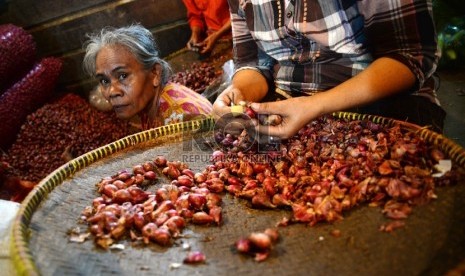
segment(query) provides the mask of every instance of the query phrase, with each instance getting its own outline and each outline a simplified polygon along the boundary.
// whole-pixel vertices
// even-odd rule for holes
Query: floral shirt
[[[194,91],[180,84],[169,82],[164,88],[160,97],[160,102],[158,112],[164,125],[181,122],[187,120],[203,117],[212,113],[212,105],[206,98]]]
[[[432,101],[438,104],[435,91],[438,82],[433,76],[440,56],[432,13],[432,2],[425,0],[385,0],[381,1],[367,0],[347,0],[341,1],[319,0],[228,0],[230,5],[236,70],[247,68],[258,70],[268,79],[269,83],[293,96],[308,94],[329,89],[361,72],[375,59],[381,57],[391,57],[405,64],[416,75],[416,86],[411,93],[426,96]]]

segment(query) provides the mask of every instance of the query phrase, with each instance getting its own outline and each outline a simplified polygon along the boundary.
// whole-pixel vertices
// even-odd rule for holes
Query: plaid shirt
[[[381,57],[391,57],[408,66],[415,75],[417,81],[412,93],[427,96],[434,102],[438,103],[435,92],[436,83],[432,76],[435,71],[440,56],[432,13],[432,1],[422,0],[384,0],[380,1],[370,0],[347,0],[341,1],[319,0],[228,0],[231,13],[234,49],[234,59],[236,68],[251,68],[260,70],[270,83],[294,96],[304,93],[308,94],[329,89],[361,72],[375,59]]]

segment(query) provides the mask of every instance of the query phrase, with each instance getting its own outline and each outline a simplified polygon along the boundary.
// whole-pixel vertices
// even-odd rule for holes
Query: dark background
[[[53,56],[63,58],[63,67],[58,84],[59,89],[84,94],[91,90],[93,86],[83,71],[81,63],[84,52],[82,46],[87,33],[96,31],[106,26],[113,26],[118,27],[128,25],[134,22],[139,22],[153,32],[157,39],[162,57],[166,57],[170,54],[184,47],[190,35],[189,28],[186,17],[186,10],[181,0],[131,0],[119,1],[97,0],[69,0],[65,1],[47,0],[0,0],[0,24],[6,24],[10,23],[23,28],[33,36],[37,46],[37,52],[39,57]]]

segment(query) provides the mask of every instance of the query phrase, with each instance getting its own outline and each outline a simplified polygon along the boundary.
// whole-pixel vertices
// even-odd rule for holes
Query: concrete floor
[[[463,147],[465,147],[465,67],[464,69],[452,70],[441,70],[438,72],[441,79],[441,85],[438,94],[441,104],[447,113],[445,124],[444,135]]]

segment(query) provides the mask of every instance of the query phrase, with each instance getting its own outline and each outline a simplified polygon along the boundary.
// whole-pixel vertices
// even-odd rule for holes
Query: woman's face
[[[160,75],[156,70],[145,70],[132,53],[127,50],[124,46],[117,45],[115,46],[107,46],[102,48],[97,55],[96,60],[96,75],[104,97],[110,102],[118,118],[125,119],[129,119],[140,112],[144,110],[148,111],[152,105],[156,91],[155,87],[159,87]]]

